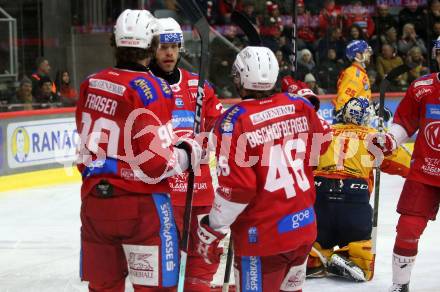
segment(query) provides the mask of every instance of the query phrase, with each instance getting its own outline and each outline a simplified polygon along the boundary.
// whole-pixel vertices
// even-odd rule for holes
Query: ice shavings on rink
[[[0,193],[0,292],[32,292],[87,291],[87,285],[79,280],[80,221],[79,216],[80,205],[79,183],[46,188],[40,188]],[[400,177],[383,174],[381,193],[379,220],[378,251],[374,281],[366,283],[352,283],[335,278],[306,280],[304,292],[371,292],[386,292],[391,282],[391,256],[395,233],[395,226],[398,218],[395,209],[403,183]],[[411,287],[411,292],[433,292],[440,291],[440,223],[434,222],[429,224],[420,242],[419,253],[413,273]],[[127,291],[132,291],[129,283],[127,283]]]

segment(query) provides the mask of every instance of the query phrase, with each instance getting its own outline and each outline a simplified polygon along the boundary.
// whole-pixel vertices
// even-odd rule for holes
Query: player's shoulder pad
[[[221,116],[217,123],[217,125],[218,129],[221,134],[232,135],[235,125],[237,122],[240,116],[246,112],[246,111],[243,107],[238,104],[236,104],[231,107],[224,112]]]
[[[310,107],[314,112],[314,107],[312,103],[306,98],[298,95],[286,92],[285,93],[281,93],[290,101],[297,102],[304,105]]]
[[[162,96],[166,98],[172,98],[172,91],[168,83],[163,79],[152,74],[146,75],[142,75],[134,77],[129,83],[130,87],[137,92],[142,101],[145,107],[157,100]]]
[[[413,93],[412,94],[413,98],[417,101],[419,101],[424,97],[433,93],[434,88],[433,86],[438,80],[436,74],[438,73],[431,73],[433,74],[428,74],[420,77],[411,83],[409,90]]]

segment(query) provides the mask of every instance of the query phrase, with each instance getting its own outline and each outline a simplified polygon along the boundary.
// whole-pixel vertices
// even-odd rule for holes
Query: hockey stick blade
[[[178,3],[197,31],[200,37],[201,43],[201,53],[198,85],[196,101],[194,123],[194,134],[200,133],[201,127],[201,119],[204,91],[205,79],[207,75],[209,59],[209,25],[204,15],[199,7],[194,0],[179,0]],[[182,238],[181,243],[181,254],[179,275],[177,292],[183,292],[184,288],[189,241],[191,216],[192,212],[193,193],[194,189],[194,173],[191,169],[189,172],[184,214]]]
[[[248,39],[250,47],[251,46],[260,46],[262,45],[262,41],[260,36],[258,32],[255,27],[247,16],[235,10],[234,10],[231,15],[231,21],[239,27],[240,27]]]

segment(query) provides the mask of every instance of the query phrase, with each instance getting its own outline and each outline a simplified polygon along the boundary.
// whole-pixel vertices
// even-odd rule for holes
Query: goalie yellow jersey
[[[339,77],[337,85],[337,94],[332,102],[335,107],[336,111],[340,110],[351,98],[360,96],[365,97],[371,100],[371,91],[369,79],[367,74],[364,68],[354,62],[351,66],[342,71]]]
[[[370,191],[373,185],[373,179],[374,157],[367,149],[367,137],[377,132],[374,128],[363,126],[359,126],[352,124],[335,124],[331,126],[333,134],[332,142],[327,151],[320,157],[318,165],[314,172],[314,176],[321,176],[329,178],[341,179],[348,178],[362,178],[369,182]],[[407,150],[401,147],[395,151],[392,155],[385,157],[381,165],[381,170],[390,174],[400,175],[404,177],[408,174],[410,165],[411,155]]]

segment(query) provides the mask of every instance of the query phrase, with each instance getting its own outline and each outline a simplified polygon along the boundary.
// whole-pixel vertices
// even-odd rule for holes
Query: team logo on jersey
[[[30,150],[30,140],[29,135],[26,130],[22,127],[18,127],[20,128],[15,129],[12,136],[11,143],[12,154],[15,160],[19,163],[25,162],[27,160]]]
[[[425,86],[432,85],[433,83],[433,79],[428,79],[424,80],[421,80],[414,83],[413,87],[415,88],[419,86]]]
[[[194,86],[198,86],[198,80],[196,79],[191,79],[189,80],[188,81],[188,86],[191,86],[189,87]]]
[[[171,85],[170,85],[173,92],[177,92],[181,90],[180,86],[177,84],[173,84]]]
[[[280,233],[284,233],[296,230],[311,224],[315,221],[315,217],[313,207],[309,207],[309,208],[302,210],[292,214],[290,214],[282,218],[278,223],[278,232]]]
[[[258,231],[257,227],[250,227],[248,230],[248,242],[251,243],[257,243],[258,241]]]
[[[130,279],[133,284],[142,285],[157,286],[159,283],[159,246],[154,246],[132,245],[124,244],[123,246],[124,252],[128,262],[129,274]]]
[[[184,106],[184,102],[182,98],[176,98],[175,100],[175,104],[178,108],[182,108]]]
[[[245,111],[242,107],[238,106],[234,106],[227,111],[222,120],[220,126],[220,130],[221,134],[224,134],[231,135],[234,129],[234,125],[240,115],[244,113]]]
[[[427,104],[426,107],[426,118],[432,119],[436,119],[439,120],[440,118],[440,104]]]
[[[415,94],[415,97],[416,101],[420,101],[422,97],[431,93],[433,91],[429,88],[422,87],[424,88],[420,88]]]
[[[126,89],[126,87],[122,85],[111,82],[106,80],[91,78],[89,81],[89,88],[99,89],[100,90],[104,91],[121,96],[123,96],[124,93]]]
[[[146,106],[157,100],[158,96],[156,90],[153,85],[151,81],[145,78],[140,77],[136,79],[135,79],[130,82],[131,87],[137,91],[145,107]]]
[[[251,115],[249,117],[253,125],[257,125],[266,121],[267,121],[295,113],[295,106],[292,104],[288,105],[284,105],[271,108]]]
[[[186,128],[191,128],[194,126],[194,122],[195,116],[194,112],[186,110],[175,110],[173,111],[172,112],[172,123],[173,129]]]
[[[434,121],[436,122],[432,122],[427,125],[424,131],[425,138],[427,143],[432,149],[436,151],[440,151],[440,121]]]

